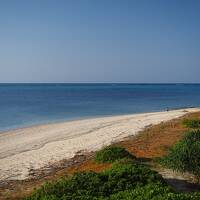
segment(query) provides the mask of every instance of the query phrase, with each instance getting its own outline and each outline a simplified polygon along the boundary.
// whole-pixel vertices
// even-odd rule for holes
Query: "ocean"
[[[200,84],[0,84],[0,132],[18,128],[41,124],[48,123],[87,118],[105,116],[110,116],[124,114],[129,114],[160,111],[168,109],[175,109],[187,107],[200,107]]]

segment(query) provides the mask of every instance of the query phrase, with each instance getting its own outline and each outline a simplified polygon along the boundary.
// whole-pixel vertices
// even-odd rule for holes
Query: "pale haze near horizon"
[[[163,83],[200,83],[200,11],[200,1],[162,0],[143,1],[119,0],[101,0],[70,1],[58,0],[60,1],[16,0],[11,1],[1,0],[0,5],[0,83],[35,82],[68,82],[72,83],[79,82],[87,83],[98,82]]]

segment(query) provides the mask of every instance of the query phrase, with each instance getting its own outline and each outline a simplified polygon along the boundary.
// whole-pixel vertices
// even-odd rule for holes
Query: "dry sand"
[[[6,132],[0,134],[0,180],[20,180],[28,178],[30,170],[36,170],[50,165],[63,159],[72,158],[78,151],[95,151],[114,142],[119,141],[128,136],[134,135],[149,125],[153,125],[176,118],[180,117],[189,112],[195,112],[200,111],[198,108],[190,108],[188,109],[184,109],[169,111],[139,114],[115,116],[81,120],[35,126]]]

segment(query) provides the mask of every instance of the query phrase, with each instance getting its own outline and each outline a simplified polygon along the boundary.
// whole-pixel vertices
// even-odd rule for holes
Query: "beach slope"
[[[198,108],[190,108],[188,109],[182,109],[169,111],[139,114],[115,116],[81,120],[50,124],[36,126],[5,132],[0,134],[0,180],[22,180],[28,178],[30,171],[39,169],[45,167],[50,166],[54,163],[64,159],[72,158],[77,152],[84,151],[95,151],[105,146],[118,141],[123,140],[123,138],[134,135],[148,126],[153,125],[183,116],[184,114],[194,112],[200,111]]]

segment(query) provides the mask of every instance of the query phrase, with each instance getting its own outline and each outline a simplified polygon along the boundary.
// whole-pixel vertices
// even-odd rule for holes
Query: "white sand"
[[[78,151],[83,150],[94,151],[99,149],[103,146],[105,146],[117,141],[121,140],[125,137],[137,134],[140,131],[149,125],[158,124],[158,123],[176,118],[186,114],[186,111],[191,112],[200,111],[198,108],[191,108],[189,109],[185,109],[170,111],[140,114],[126,115],[82,120],[51,124],[43,125],[20,129],[0,134],[0,180],[16,180],[28,178],[29,170],[41,168],[66,158],[72,158]]]

